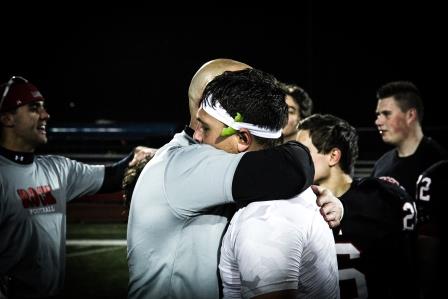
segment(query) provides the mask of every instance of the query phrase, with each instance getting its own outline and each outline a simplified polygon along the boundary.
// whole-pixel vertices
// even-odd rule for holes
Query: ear
[[[14,119],[13,114],[7,112],[5,113],[0,114],[0,121],[2,125],[2,126],[7,127],[13,127],[14,125]]]
[[[244,128],[243,128],[239,130],[240,131],[236,134],[237,140],[237,147],[238,153],[247,151],[252,143],[253,142],[253,138],[252,134],[250,134],[248,130]]]
[[[329,166],[331,167],[337,165],[339,162],[341,157],[341,153],[340,149],[336,148],[332,148],[329,154]]]
[[[407,118],[407,122],[409,123],[417,121],[418,117],[417,116],[417,110],[415,108],[411,108],[406,112]]]

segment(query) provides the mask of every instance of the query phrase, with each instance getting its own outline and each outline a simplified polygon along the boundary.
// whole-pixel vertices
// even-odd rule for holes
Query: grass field
[[[97,245],[96,243],[104,242],[108,243],[108,240],[126,240],[126,224],[81,224],[67,223],[67,237],[68,243],[66,251],[67,255],[66,260],[66,275],[65,290],[63,296],[65,298],[127,298],[128,271],[126,257],[126,247],[124,242],[120,245]],[[79,240],[90,240],[93,244],[79,245]]]

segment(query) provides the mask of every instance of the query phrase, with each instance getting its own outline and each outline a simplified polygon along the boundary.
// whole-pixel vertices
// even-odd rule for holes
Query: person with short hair
[[[360,178],[353,178],[354,167],[358,154],[358,135],[355,128],[346,121],[329,114],[314,114],[300,122],[297,140],[309,148],[315,167],[314,183],[329,189],[344,203],[344,216],[339,227],[334,229],[340,281],[341,298],[415,298],[419,295],[416,287],[415,250],[413,235],[416,224],[415,202],[407,193],[398,186],[387,181],[372,177]]]
[[[372,176],[388,178],[392,181],[398,182],[408,193],[411,197],[415,198],[415,187],[419,175],[430,166],[436,162],[448,158],[448,153],[440,144],[433,139],[424,135],[422,127],[422,123],[424,114],[424,108],[422,98],[419,90],[412,82],[404,81],[397,81],[388,83],[378,88],[377,97],[376,117],[375,124],[384,142],[395,147],[381,156],[376,162],[372,171]]]
[[[300,121],[301,120],[311,115],[313,108],[313,102],[311,98],[305,90],[297,85],[293,84],[280,83],[281,88],[285,91],[286,95],[286,102],[288,106],[288,121],[283,130],[283,134],[284,142],[295,140],[298,131],[297,127]]]
[[[119,191],[124,169],[135,155],[132,153],[121,161],[109,166],[84,164],[61,156],[51,155],[34,155],[35,149],[39,146],[47,143],[47,124],[50,116],[45,106],[45,99],[35,85],[21,77],[13,76],[8,82],[0,86],[0,259],[0,298],[2,293],[9,298],[39,298],[57,296],[62,291],[65,275],[66,206],[68,201],[86,194]],[[136,151],[136,156],[144,157],[141,151]],[[147,149],[140,147],[143,152]]]
[[[217,59],[204,64],[193,77],[189,90],[190,112],[191,118],[189,126],[181,133],[175,135],[171,142],[161,148],[141,173],[134,188],[130,207],[127,238],[128,244],[129,298],[220,298],[220,288],[218,270],[218,253],[223,233],[231,216],[233,215],[235,202],[250,202],[258,200],[267,200],[281,196],[288,197],[300,192],[312,180],[311,160],[305,148],[293,143],[254,153],[231,154],[208,145],[198,144],[193,137],[200,130],[210,132],[197,118],[197,113],[204,89],[212,79],[226,71],[235,71],[249,69],[248,65],[229,59]],[[321,206],[325,202],[331,202],[322,206],[322,213],[331,225],[338,225],[343,209],[331,194],[326,193],[319,196]],[[282,98],[284,104],[284,93],[276,87],[260,88],[261,82],[248,82],[247,88],[252,88],[257,97],[265,96],[267,91],[273,91],[273,96]],[[231,128],[227,128],[215,142],[226,144],[235,137]],[[233,115],[237,122],[242,122],[238,115]],[[277,130],[274,134],[282,134]]]
[[[339,298],[337,260],[334,240],[331,230],[322,217],[316,204],[316,197],[311,188],[302,188],[301,193],[290,198],[278,190],[277,200],[247,203],[234,215],[222,242],[219,267],[223,285],[223,298]],[[248,88],[248,83],[257,78],[266,85],[270,84],[275,87],[275,79],[259,71],[253,70],[222,74],[214,79],[206,88],[200,110],[196,113],[201,124],[194,137],[199,141],[233,153],[260,153],[282,142],[281,131],[288,117],[286,104],[282,96],[270,97],[274,92],[255,93],[255,89]],[[233,134],[221,141],[220,132],[230,130]],[[241,122],[232,119],[232,115],[241,116]],[[275,182],[271,182],[269,186],[276,187]],[[296,141],[290,141],[286,144],[296,144]],[[251,188],[260,189],[254,183]]]

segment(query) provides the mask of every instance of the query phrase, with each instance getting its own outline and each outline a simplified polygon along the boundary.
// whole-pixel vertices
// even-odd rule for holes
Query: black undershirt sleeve
[[[233,179],[232,188],[232,192],[234,200],[239,203],[246,202],[261,201],[281,199],[287,199],[301,192],[307,188],[312,184],[314,177],[314,166],[308,149],[299,142],[291,141],[271,149],[249,152],[244,155],[238,165]]]
[[[132,151],[130,154],[121,160],[111,165],[106,166],[105,169],[104,181],[98,193],[105,193],[116,192],[121,190],[122,181],[125,170],[129,163],[132,159],[134,155]]]

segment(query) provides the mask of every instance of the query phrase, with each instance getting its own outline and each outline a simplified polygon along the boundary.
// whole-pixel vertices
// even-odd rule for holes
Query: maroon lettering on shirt
[[[22,202],[23,208],[32,208],[41,206],[45,206],[52,205],[56,204],[56,198],[52,195],[51,190],[51,186],[47,185],[43,186],[34,187],[30,187],[27,189],[18,189],[17,192]]]

